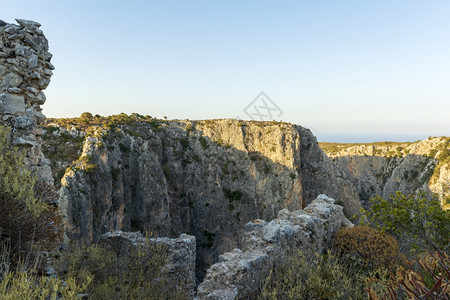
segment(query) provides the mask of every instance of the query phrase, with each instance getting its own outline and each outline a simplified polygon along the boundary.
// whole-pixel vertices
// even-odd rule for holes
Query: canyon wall
[[[323,149],[332,160],[338,169],[351,181],[358,191],[361,201],[365,205],[369,199],[377,195],[387,198],[398,191],[408,194],[420,191],[437,194],[444,208],[450,207],[447,201],[450,197],[450,137],[431,137],[425,140],[412,143],[406,143],[384,142],[368,144],[344,144],[322,143]]]
[[[218,260],[220,254],[242,247],[245,223],[258,218],[272,220],[281,209],[299,210],[323,192],[339,200],[350,213],[358,213],[360,206],[356,191],[318,146],[316,140],[309,130],[288,123],[266,122],[247,122],[227,119],[199,121],[163,121],[137,115],[124,117],[119,115],[108,119],[90,116],[85,119],[49,120],[46,130],[44,147],[53,164],[55,177],[62,176],[60,207],[66,217],[69,238],[89,242],[96,241],[104,233],[117,230],[129,231],[148,230],[159,236],[177,237],[182,233],[193,234],[197,240],[197,264],[198,278],[202,278],[207,268]],[[104,124],[89,125],[100,121]]]
[[[6,23],[0,19],[0,125],[11,127],[11,137],[13,144],[26,149],[26,163],[37,176],[38,180],[52,186],[53,180],[48,160],[42,154],[41,147],[42,125],[46,119],[41,110],[40,105],[44,104],[46,100],[43,90],[49,85],[52,74],[53,66],[50,61],[52,56],[48,51],[48,42],[40,28],[40,23],[16,18],[18,25]]]

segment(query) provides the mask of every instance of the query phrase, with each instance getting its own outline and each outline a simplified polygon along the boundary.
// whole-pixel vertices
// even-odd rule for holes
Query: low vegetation
[[[0,246],[7,255],[3,264],[3,271],[11,270],[25,262],[32,264],[40,260],[39,250],[44,251],[50,251],[58,244],[62,237],[62,222],[61,217],[57,211],[50,203],[56,199],[57,195],[51,187],[44,183],[38,182],[25,165],[25,153],[17,147],[12,146],[8,136],[10,129],[0,126],[0,172],[2,176],[0,180]]]
[[[74,278],[79,282],[87,282],[91,280],[91,284],[87,286],[86,291],[89,295],[89,299],[187,299],[186,293],[180,285],[183,282],[173,282],[168,278],[167,273],[164,268],[167,262],[167,249],[161,245],[151,243],[146,239],[147,243],[131,248],[127,256],[120,256],[115,252],[107,247],[94,244],[90,246],[78,247],[72,247],[61,256],[57,268],[60,274],[64,274],[63,279],[70,278]]]
[[[383,155],[392,157],[393,156],[404,156],[410,152],[405,148],[413,143],[411,142],[397,142],[381,141],[383,142],[363,143],[339,143],[319,142],[319,146],[321,147],[323,151],[329,155],[335,155],[341,151],[352,147],[359,146],[363,146],[367,147],[374,146],[374,155]],[[382,148],[390,149],[383,153]]]
[[[307,257],[301,251],[293,253],[274,266],[263,283],[259,294],[254,299],[425,299],[449,299],[450,289],[450,261],[448,253],[450,214],[441,208],[436,198],[419,195],[404,195],[398,192],[388,200],[377,197],[371,200],[371,209],[363,210],[359,218],[367,225],[341,229],[335,236],[332,249],[325,254],[316,254],[312,257]]]

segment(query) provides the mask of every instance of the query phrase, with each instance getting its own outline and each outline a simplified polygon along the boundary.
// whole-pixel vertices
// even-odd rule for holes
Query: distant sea
[[[317,138],[319,142],[324,142],[347,143],[367,143],[384,141],[401,142],[412,142],[428,138],[428,136],[422,135],[388,135],[390,134],[382,135],[373,135],[351,134],[329,134],[314,132],[313,133]]]

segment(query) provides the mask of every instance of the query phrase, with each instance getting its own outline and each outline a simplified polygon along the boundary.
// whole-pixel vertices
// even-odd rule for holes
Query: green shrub
[[[367,267],[379,267],[377,266],[389,267],[395,265],[399,258],[399,251],[398,244],[395,238],[387,234],[383,234],[379,230],[366,226],[358,226],[351,228],[343,228],[338,231],[333,240],[333,250],[337,255],[350,263],[354,263],[358,266]]]
[[[449,246],[450,228],[450,210],[443,210],[439,201],[435,196],[429,197],[422,193],[415,195],[406,195],[398,192],[394,195],[391,195],[390,199],[384,199],[378,196],[370,200],[370,208],[366,210],[362,208],[360,219],[363,224],[370,225],[379,229],[383,232],[387,232],[396,237],[400,244],[400,248],[404,253],[411,249],[420,251],[431,250],[438,250],[447,251]]]
[[[63,274],[68,278],[75,278],[82,282],[90,277],[93,278],[92,284],[88,287],[87,291],[90,295],[90,299],[187,299],[186,292],[180,285],[182,282],[173,282],[168,278],[167,273],[163,268],[167,262],[167,249],[162,245],[150,243],[147,239],[147,242],[132,249],[125,255],[119,255],[112,250],[100,245],[92,245],[88,247],[83,247],[64,253],[60,260],[59,272]]]
[[[241,191],[239,190],[231,191],[230,189],[224,188],[223,187],[223,192],[225,196],[230,202],[237,201],[241,200],[241,199],[243,195]]]
[[[316,254],[315,257],[307,257],[299,250],[296,254],[287,257],[280,263],[275,264],[267,277],[262,284],[260,294],[255,296],[254,299],[344,299],[367,299],[367,290],[369,287],[380,295],[384,295],[384,278],[388,278],[388,273],[382,270],[365,275],[353,272],[339,261],[338,257],[334,256],[330,251],[325,255]],[[375,276],[381,277],[381,283],[374,280]]]
[[[46,209],[46,204],[37,200],[34,195],[34,186],[36,182],[36,178],[32,176],[31,171],[25,166],[25,155],[24,151],[12,145],[9,136],[10,129],[6,127],[0,126],[0,172],[1,176],[0,181],[0,190],[14,198],[24,202],[30,211],[37,215]]]
[[[189,146],[189,139],[187,138],[182,138],[184,139],[179,139],[179,142],[181,146],[185,149],[187,149]]]
[[[25,166],[24,153],[16,147],[11,146],[8,136],[8,129],[0,126],[0,171],[3,176],[0,180],[0,246],[7,249],[8,264],[13,267],[24,261],[32,263],[39,260],[42,251],[52,251],[62,239],[62,222],[61,217],[57,210],[48,204],[59,198],[52,186],[42,183],[36,183],[36,179]]]
[[[115,168],[111,166],[110,169],[111,176],[114,182],[118,180],[120,172],[121,172],[121,169],[119,168]]]
[[[203,149],[205,150],[209,148],[209,145],[206,139],[202,136],[199,139],[199,141]]]
[[[162,164],[162,169],[165,176],[167,180],[170,180],[172,177],[172,173],[170,167],[171,166],[167,163],[163,165]]]
[[[96,171],[97,169],[97,165],[96,165],[93,157],[89,155],[83,155],[78,158],[78,159],[74,164],[74,170],[82,170],[86,172],[87,173],[92,173]]]
[[[80,299],[79,294],[84,292],[92,281],[92,276],[85,276],[83,281],[78,282],[73,278],[68,278],[64,281],[57,278],[47,277],[41,277],[36,275],[31,272],[15,271],[17,272],[6,272],[0,279],[0,294],[2,300],[31,299],[60,299],[61,296],[64,299],[71,300]]]

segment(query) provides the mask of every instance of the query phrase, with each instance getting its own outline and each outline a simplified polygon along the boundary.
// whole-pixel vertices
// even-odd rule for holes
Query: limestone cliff
[[[409,194],[418,191],[423,191],[431,193],[436,193],[441,201],[443,207],[449,207],[447,200],[450,196],[450,137],[431,137],[425,140],[412,143],[394,143],[386,142],[367,144],[344,144],[320,143],[324,150],[333,160],[335,164],[353,184],[358,190],[360,198],[363,203],[376,195],[380,195],[386,198],[397,191]]]
[[[116,230],[149,230],[158,235],[175,237],[183,233],[194,234],[197,240],[197,263],[198,277],[202,278],[207,267],[218,260],[219,255],[242,245],[244,224],[256,218],[272,220],[281,209],[297,210],[309,203],[323,191],[341,201],[350,213],[356,213],[360,207],[356,191],[318,146],[314,136],[306,129],[291,124],[271,122],[246,122],[234,120],[180,121],[163,121],[137,115],[120,115],[107,118],[89,116],[85,119],[61,120],[48,120],[44,147],[55,168],[55,177],[63,175],[59,171],[70,165],[63,176],[60,206],[67,217],[68,233],[70,238],[89,242],[97,240],[103,233]]]
[[[50,61],[52,56],[49,52],[48,42],[40,28],[40,23],[16,18],[18,25],[6,23],[0,19],[0,124],[11,128],[11,137],[14,144],[25,149],[27,154],[26,162],[37,177],[39,181],[52,185],[53,181],[48,161],[41,152],[42,125],[46,117],[41,113],[40,105],[44,104],[46,100],[43,90],[49,85],[52,74],[53,66]]]

